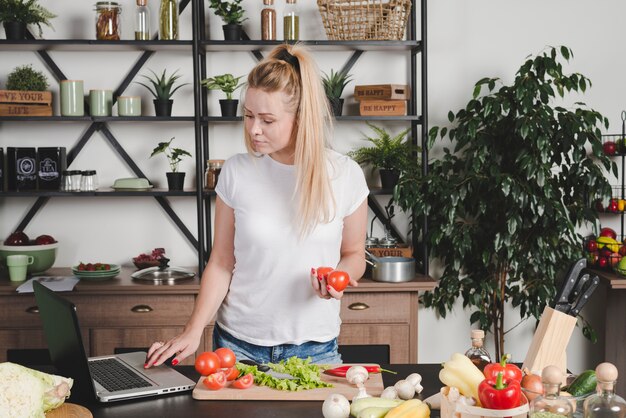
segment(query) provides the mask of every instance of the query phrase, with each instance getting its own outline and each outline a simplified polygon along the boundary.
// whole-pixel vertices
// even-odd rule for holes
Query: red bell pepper
[[[501,363],[491,363],[485,366],[483,373],[487,379],[491,378],[496,379],[499,372],[503,373],[503,377],[507,380],[516,380],[520,383],[523,377],[522,370],[517,366],[513,364],[506,362],[510,359],[510,354],[505,354],[502,358]]]
[[[344,366],[340,366],[332,369],[326,369],[323,373],[334,376],[339,377],[346,377],[347,371],[353,366],[349,365]],[[377,373],[386,372],[396,374],[397,372],[381,368],[380,366],[376,365],[370,366],[362,366],[370,373]]]
[[[485,379],[479,384],[478,391],[479,399],[482,407],[490,409],[502,410],[515,408],[520,406],[521,394],[521,387],[519,382],[513,379],[509,380],[503,378],[503,373],[500,371],[495,379],[491,378]]]

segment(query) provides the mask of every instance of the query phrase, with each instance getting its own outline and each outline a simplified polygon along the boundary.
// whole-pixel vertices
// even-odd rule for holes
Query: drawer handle
[[[32,307],[28,307],[25,311],[30,314],[37,314],[39,313],[39,309],[38,306],[30,306]]]
[[[138,305],[131,308],[131,311],[135,313],[148,313],[153,311],[153,307],[152,309],[149,305]]]
[[[353,310],[364,310],[369,309],[369,305],[365,304],[367,303],[359,302],[355,302],[357,303],[353,303],[348,306],[348,309]]]

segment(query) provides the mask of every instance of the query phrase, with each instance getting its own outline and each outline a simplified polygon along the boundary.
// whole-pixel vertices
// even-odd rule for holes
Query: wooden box
[[[441,389],[441,403],[440,418],[487,418],[496,417],[501,418],[505,417],[514,418],[527,418],[529,409],[528,399],[522,395],[522,404],[516,408],[504,410],[497,410],[467,405],[460,402],[451,402],[447,396],[449,388],[445,387]]]
[[[0,90],[0,116],[52,116],[52,93],[49,91],[26,91]]]
[[[413,256],[413,248],[406,245],[403,245],[395,247],[367,247],[367,250],[375,256],[378,257],[409,257],[409,258]]]
[[[355,100],[359,101],[364,100],[410,100],[410,90],[408,85],[394,84],[381,84],[379,85],[360,85],[355,86],[354,95]]]
[[[363,100],[359,102],[360,116],[403,116],[407,114],[407,101],[401,100]]]

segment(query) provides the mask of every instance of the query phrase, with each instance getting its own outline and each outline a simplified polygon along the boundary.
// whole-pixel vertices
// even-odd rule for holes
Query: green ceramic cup
[[[89,96],[90,100],[90,112],[91,116],[112,116],[112,90],[90,90]]]
[[[26,255],[11,255],[7,257],[6,261],[9,271],[9,276],[11,281],[24,281],[26,278],[28,265],[32,265],[34,261],[34,257]]]
[[[83,80],[62,80],[60,86],[61,116],[84,116],[84,97]]]
[[[137,96],[118,96],[118,116],[141,116],[141,97]]]

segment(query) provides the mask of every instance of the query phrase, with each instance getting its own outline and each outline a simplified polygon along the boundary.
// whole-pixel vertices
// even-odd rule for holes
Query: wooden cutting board
[[[288,391],[278,390],[262,386],[254,385],[247,389],[238,389],[227,386],[219,390],[214,391],[207,388],[201,381],[206,377],[201,377],[193,391],[192,395],[194,399],[201,400],[275,400],[298,401],[323,401],[330,395],[336,393],[344,395],[350,401],[358,392],[357,387],[349,383],[345,378],[330,376],[322,373],[321,377],[323,381],[333,384],[333,387],[296,391]],[[369,378],[365,383],[367,393],[372,396],[380,396],[384,389],[382,377],[380,373],[371,373]]]
[[[82,406],[76,404],[68,403],[64,403],[58,408],[46,413],[46,418],[92,418],[93,416],[90,411],[86,408]]]

